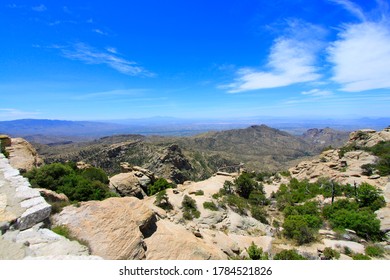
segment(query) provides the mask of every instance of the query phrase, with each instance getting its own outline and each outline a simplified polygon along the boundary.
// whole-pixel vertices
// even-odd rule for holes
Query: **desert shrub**
[[[9,154],[7,150],[6,151],[5,142],[4,140],[0,140],[0,153],[1,153],[7,158],[9,158]]]
[[[253,205],[269,205],[270,201],[266,197],[265,193],[262,186],[261,185],[261,189],[258,189],[251,192],[248,198],[249,199],[249,203]]]
[[[343,209],[338,210],[331,214],[329,219],[331,224],[332,228],[337,229],[351,229],[355,231],[360,236],[365,238],[369,238],[375,240],[379,239],[381,236],[380,226],[380,222],[372,211],[365,209],[359,209],[358,211]]]
[[[375,165],[375,167],[378,171],[379,175],[384,176],[390,175],[390,141],[382,141],[372,147],[365,149],[372,153],[376,156],[380,157],[378,161]]]
[[[204,191],[202,190],[197,190],[195,193],[196,196],[200,196],[204,195]]]
[[[292,215],[288,217],[284,220],[283,227],[284,228],[283,233],[287,238],[295,240],[298,244],[299,245],[312,242],[314,239],[315,229],[311,228],[308,222],[308,215],[303,216],[299,215]]]
[[[297,252],[296,250],[282,250],[282,251],[276,254],[275,255],[273,259],[276,260],[306,260],[308,259],[304,257],[298,253]]]
[[[107,184],[109,183],[109,179],[107,175],[102,169],[93,167],[91,167],[82,171],[81,175],[87,179],[91,181],[97,181]]]
[[[203,205],[204,209],[207,209],[213,211],[217,211],[218,209],[217,205],[213,202],[212,201],[210,202],[204,202]]]
[[[158,192],[155,199],[155,205],[167,211],[172,210],[173,208],[171,204],[167,195],[166,190],[161,190],[163,191]]]
[[[148,195],[150,196],[160,192],[169,188],[171,188],[173,187],[172,184],[168,183],[168,181],[167,180],[163,178],[158,178],[154,183],[154,184],[148,187]]]
[[[290,171],[286,170],[284,171],[279,172],[280,175],[284,177],[291,177],[291,175]]]
[[[269,224],[268,220],[267,219],[268,214],[267,213],[263,207],[257,206],[252,205],[250,210],[251,212],[252,217],[264,224]]]
[[[336,250],[335,250],[330,247],[326,247],[323,252],[325,259],[330,260],[335,259],[339,259],[340,257],[340,253]]]
[[[68,239],[71,239],[71,236],[70,231],[68,227],[64,225],[58,225],[60,226],[56,226],[50,229],[52,230],[52,231],[57,234],[63,236]]]
[[[29,172],[25,173],[24,176],[28,178],[32,186],[33,187],[37,187],[49,189],[60,193],[64,193],[72,202],[92,200],[100,200],[117,195],[109,191],[108,184],[108,179],[103,170],[96,168],[91,168],[84,170],[79,170],[74,163],[68,163],[64,164],[60,163],[52,163],[39,168],[35,168]]]
[[[385,252],[382,246],[377,245],[366,246],[365,251],[366,255],[370,256],[371,257],[383,257],[383,256]]]
[[[373,164],[363,164],[365,165],[361,165],[362,173],[362,174],[366,176],[370,176],[374,173],[375,169],[375,165]]]
[[[385,206],[386,204],[384,198],[380,193],[381,192],[374,187],[374,186],[370,185],[367,183],[363,183],[358,187],[357,192],[357,198],[359,205],[361,208],[366,207],[368,207],[375,211]]]
[[[224,194],[231,194],[233,193],[233,189],[234,185],[233,182],[229,181],[226,180],[223,185]]]
[[[257,246],[253,241],[250,246],[247,248],[247,252],[250,260],[268,260],[268,254],[263,252],[263,250],[262,248]]]
[[[246,213],[249,207],[248,201],[242,197],[233,194],[231,195],[227,195],[223,198],[223,202],[232,208],[233,211],[237,213],[242,215],[246,215]]]
[[[343,250],[344,248],[344,254],[350,256],[352,256],[353,252],[349,247],[345,246],[344,246]]]
[[[187,220],[191,220],[194,218],[198,218],[200,217],[200,213],[197,209],[196,201],[187,195],[185,195],[182,202],[183,212],[183,218]]]
[[[242,173],[238,178],[234,180],[234,184],[236,188],[237,193],[242,197],[248,199],[252,191],[259,187],[257,182],[253,180],[249,174],[247,173]]]
[[[363,254],[357,253],[359,254],[356,254],[352,256],[353,260],[371,260],[371,258]]]

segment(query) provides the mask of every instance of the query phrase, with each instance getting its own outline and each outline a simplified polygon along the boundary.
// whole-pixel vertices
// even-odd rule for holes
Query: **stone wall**
[[[46,227],[51,211],[51,207],[40,194],[38,190],[32,188],[28,180],[20,175],[19,171],[11,166],[6,158],[0,152],[0,259],[6,259],[45,258],[49,259],[74,258],[96,258],[89,255],[89,251],[87,247],[82,245],[75,241],[71,241],[62,236],[58,235]]]

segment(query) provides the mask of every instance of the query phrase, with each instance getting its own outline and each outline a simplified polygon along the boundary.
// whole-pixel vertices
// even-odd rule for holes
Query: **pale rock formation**
[[[132,197],[125,197],[123,198],[110,198],[103,201],[95,201],[83,202],[79,207],[69,206],[64,208],[61,213],[54,215],[53,220],[56,225],[65,225],[70,231],[73,236],[88,243],[92,254],[100,256],[105,259],[144,259],[146,249],[144,238],[150,235],[155,229],[155,224],[156,218],[152,211],[139,199]]]
[[[25,140],[21,138],[11,138],[11,146],[6,148],[9,153],[9,161],[11,165],[15,168],[21,170],[19,171],[25,172],[30,170],[35,167],[39,167],[39,166],[43,165],[43,161],[38,155],[36,151],[32,145]]]
[[[122,173],[115,175],[110,178],[110,184],[109,186],[111,190],[122,196],[134,196],[141,199],[145,197],[147,189],[155,180],[154,173],[146,169],[136,166],[132,166],[124,161],[121,166]]]
[[[39,191],[40,195],[44,197],[47,202],[52,203],[60,202],[69,203],[69,199],[66,195],[62,193],[58,193],[54,191],[48,189],[40,188],[36,188],[37,191]]]
[[[204,241],[185,229],[183,226],[172,223],[166,220],[161,220],[157,222],[157,230],[153,235],[145,240],[146,246],[147,246],[146,257],[149,260],[158,260],[162,259],[167,260],[167,259],[174,260],[198,260],[221,259],[227,259],[227,257],[217,246],[213,246],[206,243]]]

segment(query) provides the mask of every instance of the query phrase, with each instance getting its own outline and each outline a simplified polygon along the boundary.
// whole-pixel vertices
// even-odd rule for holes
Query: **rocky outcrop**
[[[70,231],[73,236],[88,243],[92,254],[100,256],[105,259],[146,259],[145,253],[146,249],[144,238],[151,235],[155,229],[156,218],[152,211],[139,199],[132,197],[125,197],[123,198],[110,198],[103,201],[95,201],[83,202],[79,207],[69,206],[64,208],[62,212],[54,216],[53,220],[56,225],[65,225]]]
[[[371,147],[383,141],[390,141],[390,127],[378,132],[374,130],[370,129],[364,129],[356,131],[351,133],[349,138],[348,145],[355,145],[358,147]]]
[[[9,161],[12,166],[22,172],[30,171],[32,168],[41,166],[43,164],[43,160],[39,157],[36,151],[32,145],[25,140],[21,138],[11,138],[11,146],[6,148],[9,154]]]
[[[206,243],[187,230],[182,226],[170,222],[166,220],[160,220],[157,224],[157,231],[149,238],[145,240],[146,245],[147,247],[146,258],[150,260],[198,260],[221,259],[226,259],[227,257],[217,246],[213,246]]]
[[[69,203],[69,199],[66,195],[62,193],[58,193],[54,191],[48,189],[40,188],[36,188],[36,189],[45,200],[50,203],[55,203],[60,202],[65,203]]]
[[[155,181],[155,177],[153,173],[146,169],[136,166],[132,166],[127,163],[122,163],[121,166],[122,172],[127,172],[118,174],[110,178],[109,188],[113,191],[122,196],[133,196],[141,199],[146,196],[147,188]]]

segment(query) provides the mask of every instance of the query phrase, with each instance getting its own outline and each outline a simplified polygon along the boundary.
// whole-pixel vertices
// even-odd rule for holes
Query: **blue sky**
[[[222,1],[197,0],[89,1],[11,1],[0,3],[0,33],[2,40],[0,47],[0,120],[27,118],[40,118],[78,120],[101,120],[169,116],[183,118],[234,118],[256,116],[326,118],[390,117],[390,25],[389,2],[384,0],[368,1],[328,0],[258,0]]]

